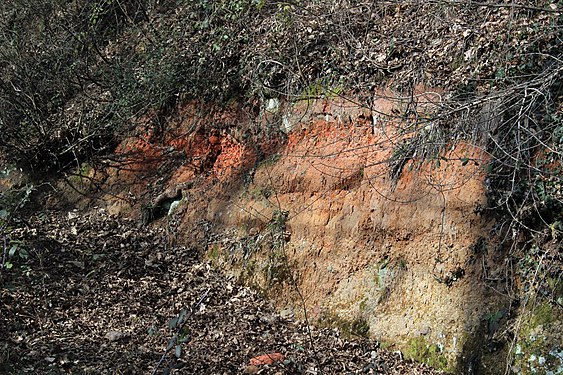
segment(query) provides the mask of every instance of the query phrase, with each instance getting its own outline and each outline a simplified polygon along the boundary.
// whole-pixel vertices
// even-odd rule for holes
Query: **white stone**
[[[266,104],[266,108],[265,108],[267,112],[276,113],[278,112],[280,106],[280,102],[279,99],[275,98],[269,98]]]

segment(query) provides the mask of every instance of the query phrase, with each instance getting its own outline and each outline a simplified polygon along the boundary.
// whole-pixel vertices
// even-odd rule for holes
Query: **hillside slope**
[[[164,228],[170,246],[187,246],[218,268],[271,299],[279,311],[290,312],[314,325],[337,328],[348,334],[371,337],[417,361],[456,373],[557,373],[563,365],[561,348],[563,192],[560,184],[563,166],[562,17],[561,3],[536,1],[481,3],[385,1],[374,4],[352,2],[178,1],[161,4],[141,0],[124,5],[117,1],[33,2],[11,0],[2,5],[0,141],[4,170],[24,176],[3,189],[2,235],[8,241],[20,241],[12,224],[25,225],[29,212],[23,204],[29,197],[34,211],[100,207],[150,228]],[[3,271],[16,278],[41,257],[40,249],[23,241],[35,251],[4,250]]]

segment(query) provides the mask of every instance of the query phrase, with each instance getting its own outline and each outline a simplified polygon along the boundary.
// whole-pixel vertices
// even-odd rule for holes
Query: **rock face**
[[[484,176],[489,157],[480,149],[461,141],[436,147],[442,142],[439,130],[430,122],[421,130],[404,112],[404,105],[381,97],[366,108],[341,98],[294,104],[278,103],[274,111],[265,108],[258,120],[263,127],[277,124],[286,134],[286,142],[276,149],[269,144],[260,151],[244,145],[236,135],[226,130],[213,132],[211,138],[200,132],[189,138],[173,138],[187,156],[208,161],[207,174],[195,171],[190,165],[182,166],[172,175],[168,187],[198,178],[185,202],[179,232],[193,238],[196,225],[203,219],[212,228],[214,241],[195,239],[196,244],[207,244],[208,259],[269,295],[280,309],[303,317],[305,307],[309,318],[316,324],[335,325],[352,334],[371,336],[402,351],[406,356],[446,370],[469,373],[470,367],[479,366],[487,372],[494,373],[493,369],[477,363],[484,352],[480,344],[487,334],[483,324],[485,317],[497,312],[506,301],[483,281],[503,257],[491,250],[490,232],[494,223],[481,214],[486,202]],[[418,111],[432,111],[436,94],[422,90],[417,95]],[[258,154],[266,157],[260,164]]]

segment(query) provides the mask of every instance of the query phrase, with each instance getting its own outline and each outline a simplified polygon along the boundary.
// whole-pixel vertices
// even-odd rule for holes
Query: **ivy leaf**
[[[186,310],[185,308],[181,310],[177,319],[178,319],[178,325],[182,323],[184,320],[187,314],[187,308]]]
[[[15,255],[16,251],[17,251],[19,246],[16,244],[15,244],[11,246],[9,251],[8,253],[10,257]]]
[[[176,345],[175,350],[175,356],[178,358],[180,358],[182,353],[182,347],[180,345]]]
[[[169,341],[167,347],[166,351],[169,351],[171,349],[176,345],[177,337],[175,334]]]
[[[29,255],[28,251],[26,249],[22,248],[19,250],[19,254],[20,258],[24,259],[24,260],[28,259]]]
[[[182,343],[188,342],[190,339],[190,338],[189,334],[185,335],[181,335],[179,339],[179,342]]]

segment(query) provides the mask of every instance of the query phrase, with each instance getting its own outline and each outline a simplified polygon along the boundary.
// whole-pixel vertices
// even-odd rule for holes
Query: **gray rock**
[[[124,333],[117,331],[110,331],[106,333],[105,337],[108,341],[113,342],[117,341],[124,337],[125,335]]]

